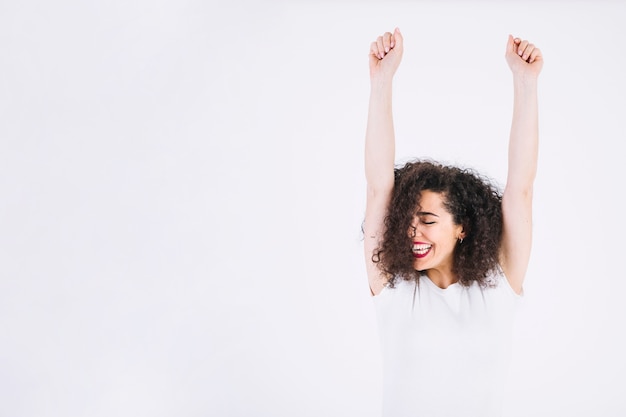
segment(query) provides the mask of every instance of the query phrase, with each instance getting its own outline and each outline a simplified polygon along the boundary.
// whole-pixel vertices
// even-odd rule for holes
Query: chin
[[[427,270],[428,269],[427,265],[422,262],[415,261],[413,265],[414,269],[419,272],[423,272]]]

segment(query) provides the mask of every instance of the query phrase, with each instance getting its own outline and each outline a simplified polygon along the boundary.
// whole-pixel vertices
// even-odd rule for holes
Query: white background
[[[378,35],[399,25],[405,35],[405,56],[393,86],[399,161],[422,155],[474,167],[503,183],[512,103],[511,75],[503,57],[508,33],[533,40],[544,52],[545,64],[540,80],[540,157],[535,196],[534,244],[524,307],[519,317],[505,416],[623,416],[626,412],[623,376],[626,372],[624,257],[623,144],[626,134],[625,4],[616,2],[371,2],[225,2],[225,6],[200,1],[140,0],[102,2],[29,0],[0,3],[0,416],[317,416],[379,416],[381,375],[376,324],[363,267],[360,229],[364,207],[363,143],[369,89],[367,59],[369,45]]]

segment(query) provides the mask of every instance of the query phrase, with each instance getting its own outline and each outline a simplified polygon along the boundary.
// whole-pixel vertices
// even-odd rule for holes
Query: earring
[[[459,237],[459,244],[462,244],[463,240],[463,238],[461,237]]]

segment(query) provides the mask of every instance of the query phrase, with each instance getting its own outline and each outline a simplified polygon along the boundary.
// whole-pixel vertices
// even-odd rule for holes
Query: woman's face
[[[436,269],[443,273],[447,273],[451,271],[453,263],[453,252],[459,238],[464,238],[463,227],[454,223],[452,215],[445,208],[442,194],[428,190],[421,191],[420,203],[409,230],[409,235],[413,241],[414,269],[421,271]]]

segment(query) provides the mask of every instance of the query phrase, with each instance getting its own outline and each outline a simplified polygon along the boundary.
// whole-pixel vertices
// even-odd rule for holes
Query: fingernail
[[[389,47],[386,47],[385,49],[385,53],[388,53],[389,51]]]

